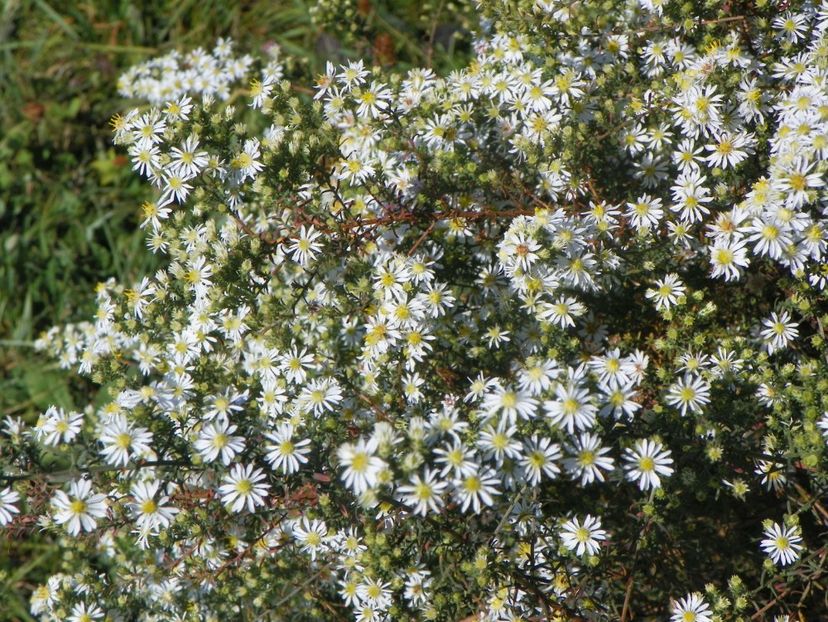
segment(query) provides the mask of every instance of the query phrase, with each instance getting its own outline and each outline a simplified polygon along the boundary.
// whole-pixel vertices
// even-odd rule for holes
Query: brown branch
[[[706,26],[735,21],[743,21],[747,19],[747,16],[741,15],[736,16],[732,16],[715,19],[705,20],[701,21],[700,24]]]
[[[755,620],[763,619],[764,613],[770,609],[788,595],[792,590],[789,588],[780,593],[775,598],[753,614],[750,619]]]
[[[630,570],[627,581],[624,600],[621,615],[620,622],[627,622],[630,611],[630,607],[633,585],[633,575]]]
[[[416,241],[408,252],[408,256],[411,257],[418,247],[431,232],[434,228],[437,221],[433,221],[429,226],[423,233]]]

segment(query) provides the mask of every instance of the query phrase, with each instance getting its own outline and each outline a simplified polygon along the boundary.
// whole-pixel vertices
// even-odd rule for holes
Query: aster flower
[[[409,484],[398,487],[397,491],[403,503],[412,508],[413,513],[425,516],[429,513],[439,513],[444,504],[442,497],[448,486],[447,482],[438,479],[436,471],[426,469],[422,475],[416,474],[412,477]]]
[[[703,411],[703,407],[710,402],[710,385],[701,377],[691,373],[685,373],[684,377],[671,386],[666,398],[667,403],[678,408],[683,416],[689,411],[693,413],[699,414]]]
[[[91,483],[88,479],[79,479],[70,483],[69,494],[61,490],[56,491],[51,503],[54,510],[54,520],[59,524],[65,524],[70,535],[76,535],[83,531],[93,531],[97,524],[97,519],[104,517],[107,512],[106,495],[92,492]]]
[[[753,473],[761,477],[761,482],[768,490],[772,490],[780,491],[784,489],[787,482],[787,477],[785,471],[785,465],[779,462],[764,460],[758,460]]]
[[[799,334],[797,327],[798,323],[791,320],[791,316],[786,310],[779,314],[773,311],[770,317],[761,322],[764,327],[760,334],[770,355],[778,350],[785,349],[791,341],[795,340]]]
[[[231,166],[234,170],[238,178],[238,182],[241,183],[248,179],[255,179],[258,174],[264,167],[261,161],[260,141],[256,138],[252,138],[245,141],[243,150],[236,155],[231,162]]]
[[[56,446],[62,443],[68,443],[74,440],[82,428],[84,417],[82,413],[74,412],[68,412],[52,405],[43,415],[43,423],[39,431],[39,435],[43,437],[43,442],[47,445]]]
[[[445,477],[452,473],[456,477],[460,477],[473,474],[477,472],[479,465],[475,460],[474,454],[471,448],[465,445],[458,439],[454,439],[452,444],[441,447],[434,450],[435,457],[435,462],[442,465],[441,476]]]
[[[301,521],[297,521],[293,526],[292,535],[306,553],[310,555],[312,561],[316,559],[317,555],[326,548],[329,539],[328,528],[324,521],[318,519],[310,520],[304,516]]]
[[[748,157],[748,153],[749,135],[742,133],[733,134],[726,132],[722,132],[718,137],[716,142],[706,145],[705,148],[712,153],[704,159],[711,165],[722,168],[733,168]]]
[[[385,462],[375,455],[378,446],[375,438],[367,439],[361,438],[356,444],[346,443],[338,449],[337,454],[340,462],[340,466],[344,468],[342,478],[346,485],[358,495],[377,484],[380,471],[386,466]]]
[[[619,349],[615,348],[606,352],[603,356],[594,356],[588,363],[589,367],[598,375],[599,383],[608,387],[613,388],[628,384],[630,380],[628,373],[630,370],[630,364],[622,357]]]
[[[102,619],[104,616],[104,612],[101,608],[94,604],[90,605],[84,602],[81,602],[74,605],[66,622],[91,622]]]
[[[483,400],[482,409],[491,416],[499,414],[502,421],[513,425],[518,417],[525,420],[534,417],[537,407],[537,401],[524,392],[514,390],[510,387],[504,387],[495,383],[494,390],[486,394]]]
[[[601,441],[598,435],[587,432],[579,435],[573,443],[566,445],[565,449],[568,455],[563,462],[565,468],[573,479],[580,479],[581,485],[586,485],[596,481],[603,482],[605,478],[602,471],[612,471],[614,464],[613,458],[607,456],[609,449],[601,446]]]
[[[506,458],[514,460],[520,458],[522,447],[521,443],[515,438],[517,429],[515,425],[509,426],[501,422],[495,427],[490,425],[483,430],[480,434],[478,443],[478,447],[486,453],[487,457],[492,458],[496,461],[496,465],[500,466]]]
[[[162,175],[162,193],[157,203],[158,207],[162,208],[174,202],[180,205],[184,203],[193,187],[186,182],[192,177],[177,169]]]
[[[817,423],[817,425],[822,431],[823,436],[828,440],[828,412],[824,412],[820,418]]]
[[[595,555],[599,552],[600,542],[606,540],[606,531],[601,528],[601,519],[587,514],[582,521],[576,517],[567,521],[562,525],[560,535],[564,546],[578,555]]]
[[[294,440],[294,427],[288,422],[282,422],[277,426],[276,431],[265,435],[272,443],[266,446],[267,453],[265,457],[274,469],[278,469],[285,474],[290,474],[298,472],[301,464],[305,464],[308,460],[307,455],[310,451],[310,439]]]
[[[720,240],[708,247],[710,255],[710,260],[713,267],[712,274],[713,277],[724,276],[725,280],[730,281],[739,279],[742,273],[742,269],[747,267],[750,262],[747,256],[747,250],[746,243],[740,239],[732,240]]]
[[[194,177],[206,167],[208,163],[208,154],[204,151],[199,151],[199,138],[195,135],[190,135],[180,148],[174,146],[171,150],[172,161],[169,165],[169,171],[180,173],[184,179],[188,179]]]
[[[300,265],[304,267],[308,266],[322,247],[320,242],[315,241],[322,235],[311,226],[307,227],[303,225],[297,238],[292,239],[286,250],[293,255],[294,260]]]
[[[373,578],[365,577],[359,585],[357,589],[357,594],[363,602],[381,611],[387,609],[391,604],[391,592],[389,584]]]
[[[110,464],[124,466],[132,459],[146,454],[151,451],[152,435],[146,428],[134,427],[128,423],[124,415],[115,415],[104,426],[100,436],[100,441],[103,446],[101,453]]]
[[[691,593],[673,604],[670,622],[712,622],[712,612],[709,605],[705,601],[702,595],[698,593]]]
[[[226,466],[231,463],[236,454],[244,450],[245,445],[243,437],[231,435],[237,430],[237,426],[231,425],[225,421],[221,419],[205,425],[194,444],[194,447],[205,461],[209,463],[220,457],[222,463]]]
[[[560,472],[557,462],[561,457],[560,446],[553,442],[549,438],[533,435],[530,441],[524,444],[523,455],[520,460],[520,464],[526,473],[529,484],[534,486],[538,485],[543,474],[553,480]]]
[[[482,506],[492,506],[494,502],[494,497],[499,494],[498,485],[500,481],[493,470],[486,468],[465,474],[453,481],[454,491],[455,496],[461,507],[461,511],[465,512],[470,508],[477,514],[481,513]]]
[[[224,479],[224,483],[218,490],[224,504],[233,512],[240,512],[246,507],[249,512],[254,512],[257,506],[263,506],[266,502],[266,496],[270,485],[265,483],[266,477],[262,470],[249,465],[236,464]]]
[[[584,314],[586,311],[586,307],[576,299],[571,297],[562,297],[552,304],[545,303],[542,307],[539,317],[559,326],[564,329],[575,325],[574,318]]]
[[[604,404],[599,411],[598,415],[605,416],[612,416],[618,419],[632,419],[636,412],[641,409],[641,404],[633,400],[637,394],[634,383],[630,381],[625,384],[612,388],[602,384],[599,386],[603,399]]]
[[[658,226],[664,215],[661,199],[650,196],[645,194],[639,197],[633,202],[627,203],[627,216],[633,226],[640,231],[646,231]]]
[[[637,482],[641,490],[661,487],[661,477],[669,477],[675,471],[672,467],[673,461],[669,450],[664,449],[663,445],[656,441],[648,439],[643,439],[636,441],[633,447],[625,450],[625,463],[624,467],[628,481]]]
[[[133,501],[128,505],[135,516],[138,528],[145,528],[150,531],[168,527],[179,510],[172,506],[166,505],[169,501],[169,496],[165,495],[156,498],[160,483],[157,480],[147,482],[136,482],[131,489]]]
[[[570,383],[561,383],[556,389],[556,399],[544,402],[544,408],[551,423],[565,428],[571,435],[576,429],[580,431],[589,429],[594,425],[597,408],[592,404],[589,390]]]
[[[15,505],[20,499],[19,493],[13,490],[9,487],[6,488],[0,491],[0,526],[5,526],[13,520],[13,515],[19,513],[19,508]]]
[[[655,287],[647,290],[645,295],[649,299],[653,300],[657,309],[668,309],[678,303],[678,299],[684,296],[686,289],[684,285],[677,274],[671,273],[660,279],[655,281]]]
[[[803,547],[801,543],[802,539],[800,530],[798,526],[788,527],[775,523],[773,523],[764,530],[764,538],[761,543],[761,547],[774,563],[779,565],[786,566],[795,562],[798,558]]]

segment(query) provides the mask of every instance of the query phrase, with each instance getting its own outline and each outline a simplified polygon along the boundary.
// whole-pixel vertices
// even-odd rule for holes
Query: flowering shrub
[[[284,79],[280,57],[236,56],[230,43],[147,62],[122,77],[122,93],[147,103],[113,119],[115,143],[128,152],[136,172],[158,188],[157,201],[142,206],[148,249],[164,258],[165,268],[133,285],[101,283],[94,322],[49,330],[38,345],[102,385],[106,400],[75,413],[51,407],[33,427],[7,418],[0,520],[10,530],[40,527],[66,539],[66,568],[32,596],[32,613],[48,620],[352,619],[361,620],[629,620],[652,616],[677,622],[824,616],[828,409],[825,322],[828,273],[824,171],[828,154],[828,4],[592,0],[507,3],[480,1],[481,27],[472,64],[443,78],[422,68],[400,75],[356,62],[329,66],[310,96]]]

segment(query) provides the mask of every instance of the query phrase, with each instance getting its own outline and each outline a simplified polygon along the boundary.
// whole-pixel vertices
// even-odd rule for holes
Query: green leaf
[[[45,370],[40,365],[28,366],[24,371],[24,383],[35,406],[44,410],[51,405],[58,406],[65,409],[70,409],[74,406],[66,379],[63,375],[55,371]]]

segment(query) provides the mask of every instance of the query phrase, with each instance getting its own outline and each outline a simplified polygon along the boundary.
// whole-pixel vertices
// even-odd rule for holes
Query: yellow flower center
[[[470,476],[464,480],[464,487],[468,492],[473,493],[479,492],[482,488],[480,479],[476,476]]]
[[[517,397],[515,393],[511,391],[506,391],[503,395],[501,399],[501,403],[503,407],[509,409],[514,408],[517,404]]]
[[[416,485],[415,490],[415,494],[416,498],[422,501],[426,501],[432,497],[432,490],[430,486],[423,482],[421,482]]]
[[[70,503],[70,511],[74,514],[81,514],[85,512],[87,508],[87,505],[85,501],[78,499],[76,499]]]
[[[579,402],[575,399],[570,397],[564,400],[563,403],[562,409],[565,415],[571,416],[575,414],[580,406]]]
[[[367,470],[369,463],[369,459],[368,455],[364,452],[357,452],[353,457],[351,465],[351,470],[358,472],[363,472]]]

